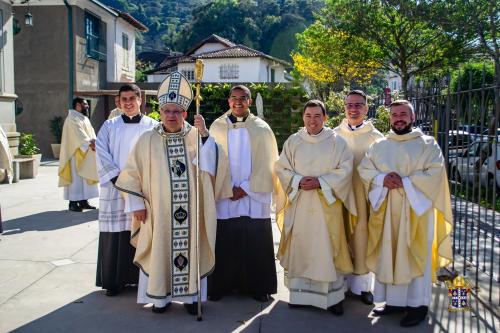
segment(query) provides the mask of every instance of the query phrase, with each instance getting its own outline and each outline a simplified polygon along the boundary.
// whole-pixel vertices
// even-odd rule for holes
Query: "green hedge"
[[[255,103],[257,92],[261,94],[263,100],[264,118],[274,132],[280,149],[287,138],[298,130],[302,125],[302,120],[300,114],[302,107],[308,98],[306,92],[299,86],[294,86],[290,84],[275,84],[251,83],[246,85],[250,88],[252,95],[253,103],[249,110],[254,114],[257,114]],[[204,117],[208,126],[216,119],[229,109],[227,99],[232,85],[227,83],[220,84],[206,84],[202,85],[201,90],[202,101],[200,107],[200,112]],[[151,115],[156,118],[159,118],[158,109],[158,104],[156,100],[150,100],[148,103],[151,107],[153,111]],[[196,110],[196,106],[194,100],[188,111],[188,120],[191,124]]]

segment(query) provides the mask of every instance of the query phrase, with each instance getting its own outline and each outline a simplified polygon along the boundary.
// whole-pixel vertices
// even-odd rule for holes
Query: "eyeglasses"
[[[165,113],[164,114],[177,116],[181,115],[184,111],[174,110],[162,110],[161,112]]]
[[[349,103],[345,104],[345,106],[347,109],[353,109],[351,108],[359,109],[366,105],[365,103]]]
[[[232,96],[230,97],[231,101],[235,102],[242,101],[240,102],[244,102],[248,101],[249,98],[246,96],[236,97],[238,96]]]

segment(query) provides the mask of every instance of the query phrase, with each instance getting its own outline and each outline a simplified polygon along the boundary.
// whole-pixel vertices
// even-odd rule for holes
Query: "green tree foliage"
[[[453,70],[450,87],[452,92],[463,91],[473,89],[477,89],[483,87],[490,86],[494,84],[494,67],[493,62],[476,62],[472,63],[468,63],[459,67],[460,68],[454,71]]]
[[[448,32],[444,24],[449,18],[442,3],[435,1],[419,1],[415,0],[395,1],[365,0],[326,0],[327,5],[319,16],[322,22],[330,27],[335,31],[343,32],[348,35],[361,37],[367,42],[374,43],[382,53],[383,59],[382,68],[394,71],[402,77],[404,94],[407,92],[409,78],[429,72],[436,68],[456,64],[467,56],[466,47],[466,41],[462,35]]]
[[[40,151],[38,147],[37,148],[37,143],[32,133],[21,133],[20,138],[18,150],[20,155],[32,155],[36,154]]]
[[[296,46],[295,33],[303,31],[314,19],[314,12],[324,7],[324,0],[185,0],[181,1],[165,0],[103,0],[104,3],[121,10],[125,10],[149,27],[149,32],[138,37],[138,49],[144,48],[157,49],[171,49],[177,51],[185,52],[196,43],[212,34],[217,34],[223,37],[259,50],[285,60],[291,60],[290,51]]]
[[[64,125],[64,121],[63,117],[59,116],[54,116],[50,121],[50,129],[51,133],[54,137],[55,141],[55,143],[59,144],[61,143],[63,126]]]
[[[330,24],[325,16],[318,16],[318,19],[302,33],[297,35],[298,43],[297,51],[292,54],[295,69],[303,76],[317,82],[328,83],[334,84],[338,82],[342,82],[346,84],[367,82],[376,74],[382,63],[382,53],[377,45],[361,37],[337,29]]]
[[[243,44],[286,60],[290,59],[290,52],[296,44],[294,33],[301,31],[313,21],[313,13],[323,6],[324,1],[316,0],[214,0],[205,5],[194,9],[192,15],[193,21],[185,26],[176,44],[177,48],[184,51],[198,41],[213,33],[217,34],[234,42]]]
[[[470,42],[470,46],[480,55],[487,56],[494,62],[496,74],[496,82],[500,84],[500,2],[497,0],[473,0],[469,1],[457,0],[442,0],[442,5],[448,12],[451,19],[445,22],[448,29],[456,34],[461,35]]]
[[[192,17],[191,13],[193,8],[207,4],[210,0],[184,0],[180,1],[176,0],[102,0],[103,3],[112,7],[128,12],[137,19],[147,26],[149,30],[146,34],[139,35],[138,42],[138,49],[146,48],[151,49],[172,49],[183,27],[191,21]]]
[[[147,80],[147,75],[144,73],[147,71],[153,69],[154,66],[149,63],[144,63],[138,60],[136,62],[136,67],[135,82],[146,82]]]
[[[375,117],[373,120],[372,118],[373,124],[381,133],[385,134],[389,132],[390,128],[390,114],[389,109],[384,106],[379,106],[376,111]]]

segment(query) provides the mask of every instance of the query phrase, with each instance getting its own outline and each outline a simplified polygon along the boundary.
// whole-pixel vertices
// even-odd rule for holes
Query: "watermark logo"
[[[462,276],[458,276],[450,281],[446,281],[446,283],[448,290],[449,303],[448,310],[456,312],[457,311],[470,311],[471,285],[469,281]]]

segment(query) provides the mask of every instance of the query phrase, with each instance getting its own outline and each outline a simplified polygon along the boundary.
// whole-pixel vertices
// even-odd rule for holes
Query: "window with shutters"
[[[122,34],[122,39],[123,57],[123,66],[125,69],[129,69],[129,39],[127,34],[123,33]]]
[[[86,48],[86,53],[88,57],[98,60],[106,60],[105,40],[104,38],[105,34],[104,27],[99,17],[95,16],[88,12],[85,12],[85,26]]]
[[[238,79],[239,77],[239,66],[236,64],[223,64],[219,66],[220,72],[220,79]]]

